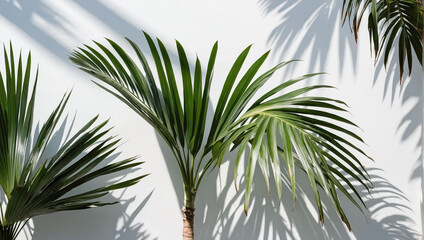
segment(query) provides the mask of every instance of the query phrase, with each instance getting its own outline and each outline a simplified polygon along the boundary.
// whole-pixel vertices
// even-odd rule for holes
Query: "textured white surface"
[[[64,92],[72,88],[73,93],[67,108],[69,115],[65,130],[74,122],[72,132],[97,113],[104,119],[111,118],[110,125],[115,126],[113,133],[119,134],[126,142],[119,149],[121,157],[139,155],[146,163],[138,173],[152,173],[135,187],[109,197],[128,200],[119,205],[84,211],[68,212],[36,217],[30,224],[32,230],[26,229],[19,239],[64,239],[119,239],[123,240],[144,239],[179,239],[182,231],[181,211],[182,189],[177,168],[164,142],[160,140],[151,127],[122,103],[90,82],[90,77],[76,69],[66,58],[70,50],[85,43],[105,37],[124,43],[122,36],[130,37],[147,50],[140,29],[160,38],[170,49],[174,49],[174,39],[178,39],[189,52],[192,60],[196,53],[204,63],[214,42],[219,39],[219,49],[211,97],[212,103],[216,103],[223,80],[236,56],[248,45],[254,43],[249,59],[250,63],[271,47],[272,52],[263,69],[268,68],[280,61],[296,58],[304,60],[274,76],[273,83],[310,72],[324,71],[330,74],[316,80],[336,85],[339,91],[321,92],[345,100],[351,107],[352,118],[363,130],[363,135],[368,145],[364,148],[376,162],[364,161],[374,179],[376,193],[366,201],[369,209],[365,217],[346,201],[345,205],[354,230],[350,234],[341,223],[333,210],[328,210],[325,227],[320,227],[312,202],[301,196],[293,211],[288,188],[283,194],[283,203],[277,210],[275,193],[267,197],[262,178],[258,175],[249,216],[245,217],[242,208],[242,193],[236,193],[232,184],[232,169],[228,170],[231,163],[227,160],[221,168],[205,178],[197,197],[195,232],[199,239],[419,239],[422,232],[423,168],[421,154],[421,145],[423,109],[423,72],[416,60],[411,79],[406,78],[401,87],[398,82],[399,73],[393,70],[397,62],[392,62],[386,71],[379,62],[375,68],[369,52],[368,36],[365,23],[357,45],[347,27],[341,28],[340,19],[341,0],[204,0],[123,1],[77,0],[8,0],[0,2],[0,42],[13,41],[15,48],[31,49],[34,61],[40,64],[40,76],[35,120],[43,122]]]

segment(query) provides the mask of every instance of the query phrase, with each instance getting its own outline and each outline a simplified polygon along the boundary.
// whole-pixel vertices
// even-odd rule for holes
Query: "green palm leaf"
[[[360,24],[367,9],[370,9],[368,20],[368,28],[370,40],[374,50],[375,62],[382,54],[384,59],[384,64],[386,67],[390,54],[395,47],[393,45],[397,38],[398,46],[398,60],[400,71],[400,81],[404,72],[406,59],[408,63],[409,75],[411,74],[413,54],[417,57],[419,62],[423,67],[424,21],[424,8],[422,0],[344,0],[343,9],[344,22],[348,19],[356,41],[358,40],[358,35]]]
[[[225,80],[213,117],[209,133],[205,133],[205,128],[212,77],[218,46],[217,42],[213,46],[206,69],[207,74],[203,75],[200,60],[196,59],[192,73],[185,51],[180,43],[175,42],[180,61],[182,90],[177,87],[175,74],[166,49],[161,41],[157,40],[160,53],[151,37],[144,32],[154,61],[158,79],[154,81],[152,72],[140,48],[127,38],[140,61],[138,66],[114,41],[108,40],[110,47],[95,42],[100,51],[88,46],[74,51],[70,58],[79,68],[99,80],[94,82],[128,105],[153,126],[165,140],[172,151],[179,166],[184,188],[184,214],[192,214],[194,210],[194,201],[202,180],[206,172],[221,164],[227,152],[238,148],[234,171],[236,188],[238,170],[243,154],[248,153],[249,157],[246,168],[245,209],[247,213],[254,182],[256,165],[260,169],[269,189],[269,179],[273,177],[280,200],[282,192],[281,170],[286,167],[292,186],[292,194],[295,201],[296,170],[305,172],[314,191],[321,221],[324,221],[323,216],[322,196],[327,196],[342,219],[350,230],[350,224],[339,202],[339,193],[343,194],[362,211],[364,204],[355,186],[356,181],[362,184],[364,188],[369,189],[369,178],[360,160],[367,157],[360,147],[362,140],[353,130],[358,127],[344,116],[346,104],[339,100],[315,96],[303,96],[317,89],[332,87],[324,85],[314,85],[287,91],[290,86],[320,74],[309,74],[284,82],[258,98],[254,103],[252,99],[277,70],[292,62],[283,62],[256,77],[269,52],[262,55],[242,74],[241,69],[250,49],[250,45],[238,56]],[[185,217],[184,237],[192,236],[192,222]],[[114,48],[115,54],[107,49]],[[160,82],[160,90],[156,83]]]
[[[103,138],[111,130],[104,127],[108,121],[96,124],[97,117],[93,118],[74,135],[64,143],[54,155],[46,159],[43,154],[50,141],[70,96],[70,92],[66,94],[42,126],[38,135],[33,144],[29,144],[32,133],[34,107],[38,70],[32,89],[30,89],[31,65],[31,55],[29,54],[25,65],[20,54],[16,67],[12,44],[8,53],[4,48],[5,73],[0,75],[0,185],[6,196],[6,206],[4,210],[1,206],[0,233],[0,239],[15,239],[26,222],[31,218],[38,215],[67,210],[76,210],[114,204],[110,202],[103,202],[98,199],[113,190],[130,186],[138,182],[143,176],[137,177],[126,181],[105,183],[101,187],[80,193],[70,193],[71,191],[96,178],[114,173],[140,165],[142,162],[135,162],[135,157],[104,165],[105,161],[115,150],[119,141],[114,137]]]

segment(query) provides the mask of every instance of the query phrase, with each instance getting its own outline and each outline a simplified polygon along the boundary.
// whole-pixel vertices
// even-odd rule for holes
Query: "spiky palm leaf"
[[[215,111],[209,133],[205,134],[208,104],[214,66],[218,47],[217,43],[213,46],[203,79],[202,69],[199,59],[196,59],[193,75],[184,50],[178,40],[176,43],[181,70],[182,92],[178,89],[174,72],[167,50],[162,42],[157,38],[159,50],[150,36],[144,33],[154,60],[160,87],[159,87],[142,51],[133,41],[127,39],[138,57],[141,67],[117,43],[107,39],[112,49],[95,41],[97,49],[87,45],[73,52],[70,58],[79,68],[107,85],[94,82],[124,102],[155,128],[168,144],[174,154],[182,176],[185,195],[184,207],[194,208],[194,199],[206,171],[220,164],[231,147],[239,149],[236,161],[235,176],[242,156],[247,148],[251,148],[246,173],[245,210],[247,211],[254,178],[255,168],[258,164],[269,187],[268,180],[272,174],[276,183],[279,197],[281,197],[281,168],[285,166],[288,172],[292,186],[293,199],[295,199],[296,169],[306,172],[314,191],[321,219],[323,222],[323,209],[318,186],[322,188],[349,229],[351,228],[340,204],[338,193],[344,193],[360,210],[363,203],[354,186],[344,175],[350,176],[368,189],[368,177],[356,154],[365,155],[354,142],[361,143],[362,139],[350,130],[343,128],[343,124],[352,127],[357,126],[337,113],[345,111],[344,102],[324,97],[307,97],[303,95],[315,89],[331,87],[324,85],[315,85],[296,89],[279,96],[273,96],[294,84],[319,74],[309,74],[284,82],[262,96],[255,102],[251,102],[257,91],[269,80],[273,73],[291,62],[283,62],[259,76],[255,77],[260,67],[268,56],[268,52],[261,56],[237,82],[237,77],[251,47],[249,46],[240,54],[231,69],[224,83]]]
[[[114,173],[140,165],[142,162],[134,162],[135,158],[130,158],[114,163],[105,164],[106,160],[114,151],[119,140],[114,137],[102,138],[111,130],[105,128],[107,121],[95,125],[97,117],[91,120],[61,146],[55,154],[46,159],[43,153],[49,143],[70,96],[70,92],[66,94],[41,128],[38,137],[30,144],[32,133],[35,96],[38,74],[38,69],[32,89],[30,88],[31,68],[31,55],[29,54],[25,63],[20,55],[16,66],[12,45],[10,44],[10,57],[4,48],[4,55],[5,73],[0,75],[0,185],[6,195],[1,208],[0,229],[0,239],[4,240],[15,239],[26,222],[31,218],[38,215],[67,210],[75,210],[101,206],[114,203],[101,201],[98,199],[113,190],[130,186],[138,182],[143,176],[138,177],[125,181],[104,183],[99,187],[85,192],[69,193],[82,185],[99,177]]]
[[[407,58],[410,76],[414,54],[417,58],[419,62],[423,67],[424,21],[424,8],[422,0],[344,0],[343,9],[344,22],[348,19],[351,23],[351,29],[355,36],[357,42],[359,28],[364,15],[368,8],[370,12],[368,18],[368,28],[370,41],[374,49],[375,61],[384,53],[384,65],[386,66],[390,53],[394,49],[393,44],[397,38],[398,44],[398,52],[400,72],[400,80],[402,80],[402,76],[404,72],[405,61]]]

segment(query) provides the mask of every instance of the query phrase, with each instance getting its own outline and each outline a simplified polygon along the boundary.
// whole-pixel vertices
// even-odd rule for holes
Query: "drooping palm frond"
[[[361,210],[363,203],[352,181],[348,180],[347,175],[368,189],[368,176],[360,161],[365,155],[358,145],[364,141],[350,129],[357,126],[341,115],[345,111],[345,104],[341,101],[324,97],[304,97],[305,94],[317,89],[331,87],[324,85],[315,85],[296,89],[277,96],[294,84],[319,74],[308,74],[282,83],[252,103],[252,99],[260,88],[270,79],[274,72],[291,62],[284,62],[256,77],[257,73],[269,54],[268,52],[255,61],[241,77],[238,76],[250,49],[250,45],[239,55],[232,67],[222,87],[209,132],[205,134],[208,104],[214,66],[218,47],[217,43],[213,46],[206,69],[206,74],[203,75],[200,60],[196,58],[193,74],[184,49],[177,40],[176,44],[181,72],[182,91],[177,87],[176,78],[167,50],[162,42],[157,38],[159,50],[150,36],[144,33],[155,63],[159,86],[141,49],[131,40],[127,39],[137,56],[139,64],[134,60],[114,41],[107,39],[112,49],[95,41],[96,48],[87,45],[73,52],[70,59],[81,69],[101,81],[95,83],[124,102],[155,128],[168,144],[175,156],[183,179],[185,198],[184,206],[194,208],[194,199],[206,171],[220,165],[229,150],[239,148],[235,164],[235,180],[243,152],[250,146],[249,159],[246,170],[245,210],[247,211],[253,184],[255,168],[258,164],[269,187],[268,178],[275,178],[279,197],[281,197],[281,169],[286,167],[292,184],[293,200],[296,195],[295,191],[296,179],[295,169],[306,172],[315,193],[321,221],[323,221],[323,208],[319,188],[323,189],[325,195],[330,199],[341,218],[350,230],[350,225],[340,203],[338,194],[343,193]]]
[[[424,21],[424,8],[422,0],[344,0],[343,9],[343,13],[344,21],[349,20],[351,24],[351,29],[355,36],[357,42],[360,24],[367,9],[369,10],[368,23],[368,28],[371,45],[373,46],[375,58],[375,62],[384,53],[384,64],[386,67],[390,54],[394,48],[393,45],[397,39],[398,45],[398,52],[400,72],[400,80],[402,80],[402,76],[404,72],[405,61],[407,59],[410,76],[414,54],[417,58],[419,62],[423,67]]]
[[[217,153],[219,162],[223,159],[226,149],[233,144],[239,147],[235,165],[234,174],[236,179],[239,163],[248,146],[250,147],[249,160],[246,170],[245,182],[246,180],[245,211],[248,209],[251,191],[253,183],[255,168],[258,165],[265,178],[267,188],[269,193],[269,178],[273,174],[279,198],[281,198],[282,183],[280,176],[281,165],[285,166],[290,181],[294,202],[296,195],[296,169],[305,172],[313,189],[319,212],[320,220],[324,222],[324,216],[320,194],[318,187],[322,188],[327,196],[331,201],[342,219],[350,230],[350,225],[339,201],[337,189],[342,193],[361,211],[361,205],[365,206],[353,184],[342,173],[354,179],[361,184],[364,188],[368,189],[368,176],[358,157],[353,152],[366,156],[364,152],[351,141],[363,141],[358,135],[342,126],[356,127],[356,125],[342,116],[335,113],[345,111],[343,102],[329,98],[312,96],[308,97],[300,96],[315,89],[331,87],[326,85],[318,85],[292,90],[280,96],[272,98],[274,94],[298,82],[317,74],[309,74],[296,79],[290,80],[278,86],[264,95],[249,108],[245,113],[228,120],[228,127],[220,133],[216,140],[223,142],[221,148]],[[250,90],[256,91],[248,88],[240,96],[251,96]],[[355,195],[359,201],[351,196]],[[346,189],[351,189],[351,193]]]
[[[16,238],[22,228],[29,219],[38,215],[67,210],[76,210],[106,205],[114,203],[100,201],[99,198],[114,190],[130,186],[138,182],[143,176],[124,181],[106,183],[102,183],[100,187],[87,191],[76,193],[71,192],[84,184],[102,176],[114,173],[140,165],[142,162],[134,162],[135,158],[130,158],[113,163],[105,164],[116,148],[119,140],[114,137],[103,138],[111,130],[105,128],[107,121],[95,125],[97,117],[91,120],[61,146],[55,154],[46,159],[43,154],[50,141],[71,93],[66,94],[41,128],[38,135],[33,144],[29,144],[32,133],[35,96],[38,74],[37,70],[35,81],[30,89],[31,80],[31,55],[29,54],[25,65],[21,53],[16,64],[11,43],[9,53],[4,48],[5,73],[0,75],[0,185],[6,195],[5,204],[5,210],[1,205],[0,234],[0,239],[8,240]]]

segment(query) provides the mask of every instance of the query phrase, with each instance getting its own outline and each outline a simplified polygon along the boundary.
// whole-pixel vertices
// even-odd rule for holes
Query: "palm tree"
[[[210,128],[206,128],[207,111],[214,67],[218,47],[217,43],[213,46],[204,76],[200,61],[196,59],[193,75],[184,49],[180,43],[176,41],[181,72],[182,92],[178,89],[173,67],[167,50],[162,42],[157,38],[159,50],[150,36],[144,33],[154,61],[160,88],[142,50],[130,39],[126,39],[132,47],[140,63],[141,67],[114,41],[107,39],[113,50],[109,50],[105,45],[95,42],[96,48],[86,45],[72,53],[70,59],[82,70],[99,79],[95,83],[125,103],[156,129],[169,146],[179,167],[183,183],[184,198],[183,209],[183,239],[194,239],[193,225],[195,200],[205,173],[221,164],[228,150],[239,149],[235,161],[234,178],[237,189],[238,167],[244,153],[249,154],[245,175],[245,197],[244,208],[247,215],[256,166],[259,165],[269,191],[269,178],[274,178],[280,200],[281,198],[281,167],[285,167],[289,176],[294,202],[296,197],[296,175],[303,171],[308,178],[314,192],[321,222],[324,222],[321,195],[325,194],[330,200],[344,223],[350,230],[350,225],[339,201],[339,193],[343,194],[362,212],[363,201],[348,176],[361,184],[365,189],[369,190],[369,178],[356,153],[367,156],[355,143],[364,142],[357,134],[345,127],[357,126],[339,113],[345,112],[345,104],[341,101],[325,97],[311,96],[303,96],[315,89],[332,88],[326,85],[316,85],[290,90],[290,86],[321,73],[309,74],[283,82],[253,102],[251,102],[257,91],[268,81],[275,71],[292,62],[282,62],[259,76],[254,77],[270,52],[264,54],[252,64],[240,80],[236,81],[238,75],[251,47],[247,47],[237,58],[223,85]],[[288,91],[282,95],[274,96],[284,90]]]
[[[86,191],[78,191],[78,187],[99,177],[119,172],[140,165],[142,162],[134,162],[135,158],[131,158],[108,164],[108,158],[115,150],[119,141],[114,137],[109,137],[104,140],[103,136],[107,135],[110,129],[105,129],[106,121],[95,125],[97,117],[93,118],[74,135],[63,144],[53,156],[44,156],[43,154],[50,141],[56,126],[70,97],[70,93],[65,94],[62,99],[41,128],[38,136],[31,142],[35,96],[38,74],[38,69],[32,89],[30,88],[31,68],[31,56],[29,52],[25,66],[21,53],[16,65],[11,43],[9,55],[4,47],[5,74],[0,74],[0,184],[5,196],[0,202],[0,240],[14,240],[30,218],[35,216],[60,211],[84,209],[112,204],[114,202],[104,202],[98,199],[113,190],[130,186],[138,182],[143,176],[124,181],[116,181],[103,184],[99,187]]]
[[[424,21],[424,8],[422,0],[343,0],[343,23],[348,19],[351,29],[354,34],[356,42],[358,39],[358,33],[361,22],[367,9],[369,10],[368,21],[368,28],[370,40],[374,50],[375,62],[384,52],[384,65],[386,65],[396,39],[398,42],[398,52],[400,72],[400,80],[402,80],[402,76],[404,72],[405,60],[407,59],[410,76],[414,54],[417,58],[419,62],[423,67]]]

